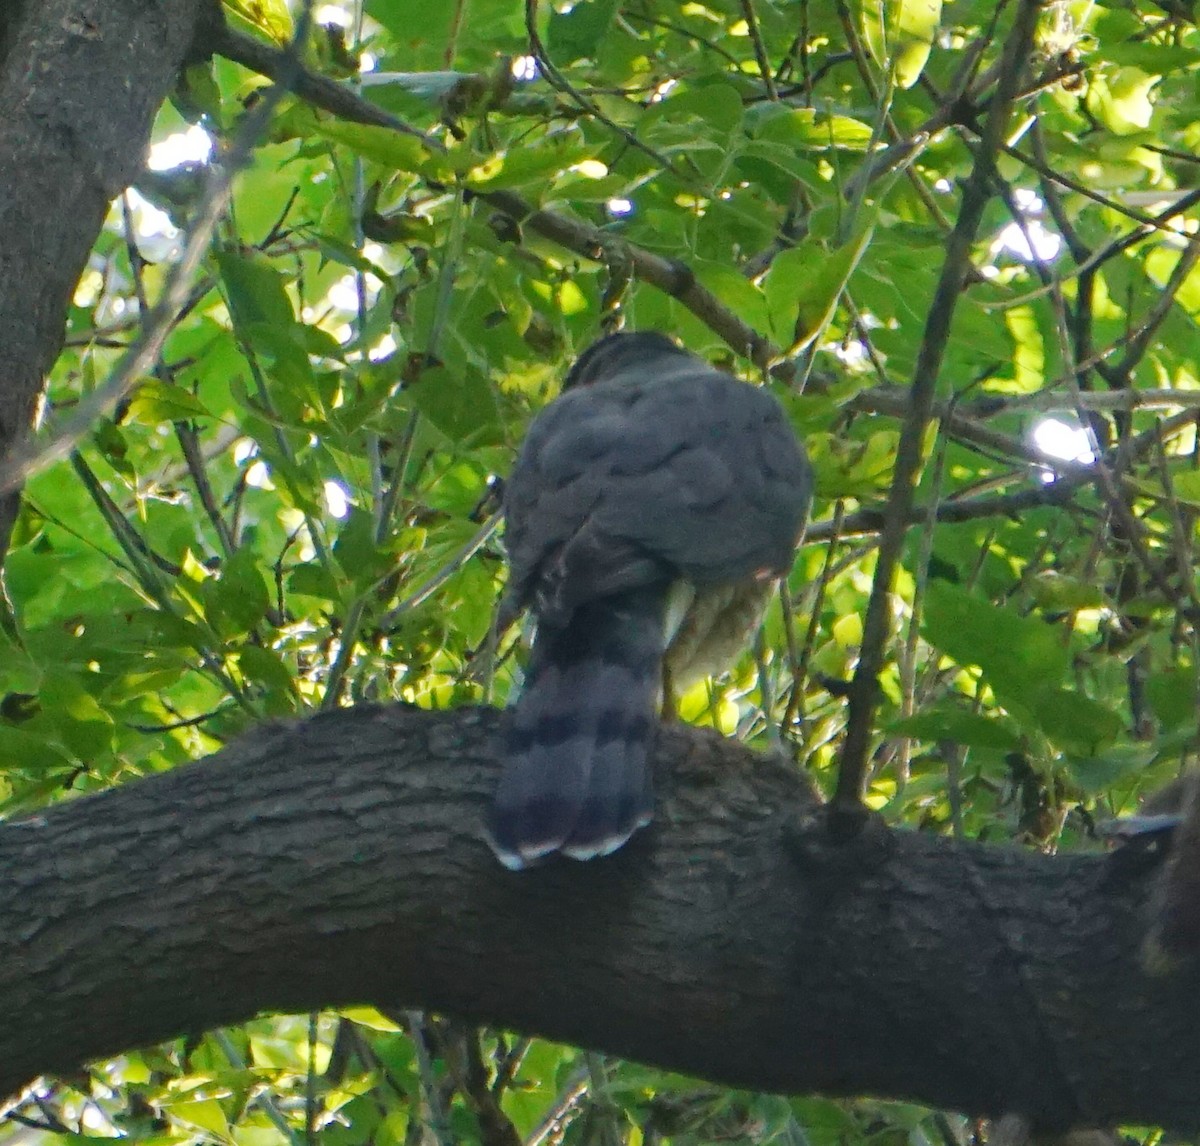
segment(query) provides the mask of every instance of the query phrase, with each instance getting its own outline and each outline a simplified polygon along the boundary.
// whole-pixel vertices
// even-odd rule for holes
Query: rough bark
[[[212,0],[24,0],[6,11],[0,26],[0,251],[0,457],[30,430],[46,373],[61,349],[68,304],[112,200],[140,170],[153,119],[191,45],[198,16]],[[18,508],[19,490],[0,495],[0,553],[5,547]]]
[[[0,1091],[124,1048],[245,1018],[261,1010],[300,1011],[361,1001],[432,1008],[756,1089],[906,1097],[975,1113],[1018,1112],[1043,1127],[1140,1121],[1190,1129],[1200,1124],[1195,970],[1153,979],[1137,963],[1152,865],[1130,854],[1051,857],[869,827],[848,844],[832,840],[798,773],[701,731],[664,731],[656,764],[661,781],[657,823],[612,858],[583,864],[564,861],[518,875],[503,870],[482,841],[478,821],[495,776],[496,713],[476,709],[436,715],[399,707],[343,711],[260,732],[205,762],[0,827]]]

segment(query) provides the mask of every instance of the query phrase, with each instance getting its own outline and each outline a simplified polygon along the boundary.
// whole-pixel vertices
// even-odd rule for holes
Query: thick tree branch
[[[350,87],[302,67],[295,67],[287,50],[268,44],[223,23],[213,29],[208,47],[251,70],[280,83],[286,79],[289,88],[306,101],[349,121],[388,128],[398,133],[415,137],[430,150],[444,153],[445,147],[440,140],[407,123],[399,117],[364,99]]]
[[[656,760],[661,790],[656,825],[610,859],[509,874],[495,862],[478,829],[494,777],[498,714],[487,709],[434,714],[402,708],[343,710],[257,733],[208,761],[0,827],[0,1011],[16,1019],[0,1031],[0,1090],[123,1048],[242,1019],[260,1010],[299,1011],[360,1001],[435,1009],[467,1020],[507,1026],[760,1090],[901,1096],[978,1113],[1020,1112],[1039,1127],[1143,1121],[1185,1128],[1200,1126],[1194,970],[1154,980],[1137,963],[1151,869],[1131,854],[1055,858],[872,827],[847,845],[834,845],[799,773],[705,732],[665,728]]]
[[[206,188],[194,212],[182,250],[170,270],[159,299],[150,308],[140,284],[135,292],[140,311],[141,331],[101,385],[81,398],[68,416],[55,424],[44,440],[10,450],[0,462],[0,492],[18,487],[34,474],[68,454],[98,422],[134,386],[138,378],[154,369],[169,333],[190,305],[196,272],[230,200],[235,176],[250,158],[283,93],[287,90],[289,70],[285,65],[279,85],[267,91],[241,123],[236,137],[219,165],[209,166]],[[293,74],[311,23],[311,0],[302,5],[286,55]]]
[[[0,198],[0,457],[29,432],[45,375],[62,346],[66,308],[112,199],[127,186],[141,165],[153,118],[190,47],[199,18],[211,0],[43,0],[24,4],[5,26],[0,76],[0,169],[4,174],[4,191]],[[5,545],[18,508],[19,491],[0,497],[0,551]]]

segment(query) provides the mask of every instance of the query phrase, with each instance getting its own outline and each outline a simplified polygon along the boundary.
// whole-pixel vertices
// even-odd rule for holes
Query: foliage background
[[[573,6],[510,0],[371,0],[318,7],[304,65],[418,130],[407,134],[330,113],[319,93],[283,99],[237,180],[232,203],[159,362],[68,460],[31,479],[8,558],[0,679],[0,812],[9,816],[205,756],[254,723],[332,706],[400,699],[435,708],[505,701],[520,651],[506,643],[493,674],[481,656],[504,575],[494,492],[527,423],[576,353],[612,322],[673,332],[690,348],[780,393],[818,468],[815,525],[757,647],[732,672],[685,697],[684,717],[789,754],[832,792],[884,501],[935,295],[1015,3],[581,0]],[[892,612],[867,798],[892,823],[1043,848],[1094,847],[1092,827],[1175,775],[1195,755],[1197,439],[1196,123],[1200,39],[1185,5],[1077,2],[1046,4],[946,345]],[[569,1048],[461,1027],[433,1015],[357,1011],[257,1021],[96,1065],[86,1077],[49,1081],[0,1126],[0,1143],[122,1136],[145,1142],[393,1142],[836,1141],[887,1138],[965,1142],[977,1129],[951,1116],[901,1106],[741,1095]],[[47,435],[109,375],[157,298],[206,186],[203,160],[169,167],[186,140],[227,156],[263,90],[262,46],[290,42],[294,16],[281,0],[233,0],[213,58],[191,67],[160,117],[152,168],[114,208],[76,295],[47,396]],[[1068,459],[1047,457],[1033,435],[1048,413],[1074,429]]]

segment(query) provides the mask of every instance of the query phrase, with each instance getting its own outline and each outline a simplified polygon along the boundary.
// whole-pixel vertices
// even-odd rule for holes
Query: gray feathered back
[[[488,823],[492,845],[505,863],[517,869],[557,851],[581,859],[611,851],[651,817],[647,756],[666,640],[667,602],[677,582],[691,586],[691,605],[679,627],[672,669],[684,673],[720,666],[741,647],[758,619],[772,581],[789,570],[812,496],[812,472],[779,403],[770,393],[730,378],[656,333],[611,335],[586,350],[569,374],[564,392],[532,421],[505,492],[506,538],[511,568],[504,617],[529,606],[537,618],[537,634],[525,686],[511,715],[507,764]]]

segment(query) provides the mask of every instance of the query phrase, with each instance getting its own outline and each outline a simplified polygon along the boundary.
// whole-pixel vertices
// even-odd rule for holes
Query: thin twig
[[[532,1040],[526,1036],[516,1040],[504,1056],[496,1070],[491,1089],[498,1099],[513,1082],[532,1044]]]
[[[401,493],[405,487],[407,479],[407,473],[420,414],[415,408],[410,414],[396,452],[396,458],[393,464],[391,479],[379,509],[376,530],[376,544],[382,547],[389,535]]]
[[[130,523],[94,472],[79,453],[71,454],[71,463],[82,483],[107,525],[111,534],[125,552],[147,591],[153,586],[161,591],[160,572],[172,578],[179,576],[181,568],[156,552]]]
[[[1165,388],[1141,390],[1131,388],[1107,392],[1083,392],[1078,401],[1058,388],[1067,384],[1066,374],[1045,384],[1045,388],[1027,395],[998,395],[959,401],[953,407],[960,417],[987,418],[1018,413],[1044,413],[1058,411],[1074,411],[1078,405],[1087,411],[1100,412],[1147,410],[1200,410],[1200,389]],[[856,411],[905,416],[912,403],[908,390],[886,385],[860,391],[847,406]],[[950,402],[935,402],[932,409],[934,417],[950,416]],[[1074,374],[1087,367],[1080,363],[1074,370]]]
[[[1067,364],[1066,385],[1075,401],[1077,418],[1089,437],[1094,455],[1093,467],[1097,486],[1134,558],[1167,600],[1182,608],[1183,604],[1151,555],[1145,527],[1134,513],[1119,485],[1119,473],[1123,460],[1119,450],[1114,466],[1109,465],[1083,408],[1077,369],[1071,361],[1072,347],[1061,280],[1037,253],[1022,213],[1017,209],[1011,193],[1005,187],[1005,198],[1033,256],[1032,264],[1049,290],[1061,354]],[[1162,320],[1200,252],[1200,245],[1192,242],[1172,273],[1165,306],[1161,302],[1152,309],[1147,323],[1155,325]]]
[[[1091,482],[1094,476],[1089,472],[1083,472],[1048,483],[1032,483],[1026,488],[1008,494],[971,496],[941,501],[936,508],[936,520],[940,523],[957,523],[995,516],[1017,516],[1031,509],[1050,506],[1060,507],[1070,501],[1081,486]],[[886,526],[886,509],[862,509],[845,517],[836,535],[842,539],[880,533]],[[806,532],[804,544],[820,544],[829,540],[835,533],[832,522],[822,521],[810,526]],[[928,508],[922,504],[908,507],[902,522],[904,528],[922,524],[928,516]]]
[[[1177,295],[1187,281],[1200,258],[1200,242],[1191,238],[1172,270],[1167,283],[1156,295],[1154,303],[1127,342],[1125,353],[1120,361],[1111,368],[1122,381],[1126,380],[1145,355],[1155,334],[1175,305]]]
[[[127,722],[126,726],[133,730],[143,734],[160,734],[185,728],[198,727],[218,716],[219,710],[214,709],[192,717],[184,718],[166,723],[154,724],[143,724],[131,722]]]
[[[1195,566],[1191,536],[1191,529],[1185,519],[1181,504],[1175,494],[1164,442],[1160,435],[1154,454],[1154,462],[1164,489],[1164,496],[1172,522],[1171,541],[1178,569],[1178,579],[1193,608],[1200,614],[1200,598],[1197,593],[1192,572]]]
[[[934,541],[937,509],[940,503],[947,449],[946,437],[941,437],[938,443],[929,486],[930,494],[925,521],[921,532],[909,619],[900,660],[901,699],[900,710],[901,719],[911,717],[916,710],[915,698],[921,617]],[[905,736],[900,747],[898,766],[899,772],[898,787],[901,791],[910,777],[911,740]]]
[[[341,697],[342,686],[353,656],[366,606],[366,600],[371,591],[367,592],[355,598],[347,611],[338,636],[339,640],[338,651],[330,670],[322,697],[320,707],[323,712],[337,706]]]
[[[780,724],[781,734],[786,734],[798,717],[803,720],[802,703],[812,655],[820,627],[820,618],[825,596],[832,576],[834,556],[841,538],[845,515],[844,501],[837,500],[832,521],[824,524],[829,528],[824,562],[816,584],[804,641],[797,657],[789,642],[789,649],[793,678],[785,711]],[[792,610],[786,584],[781,587],[781,597],[790,616]],[[814,527],[810,526],[806,533],[806,541]]]
[[[81,455],[76,451],[70,455],[72,466],[108,526],[110,533],[124,552],[130,564],[132,573],[143,592],[166,614],[179,618],[179,611],[159,574],[164,572],[173,577],[179,576],[181,570],[154,552],[128,521]],[[193,647],[206,667],[233,699],[255,718],[259,717],[243,690],[237,685],[222,666],[219,655],[211,650],[220,648],[221,642],[203,617],[193,622],[211,644],[211,649],[195,641]]]
[[[458,1090],[472,1110],[478,1124],[482,1146],[521,1146],[522,1140],[512,1121],[503,1111],[496,1091],[488,1085],[488,1072],[481,1053],[479,1030],[461,1023],[443,1022],[436,1027],[437,1036],[448,1068]]]
[[[305,1087],[305,1139],[308,1146],[316,1146],[318,1139],[318,1118],[321,1106],[317,1090],[316,1054],[319,1016],[319,1012],[315,1011],[309,1013],[308,1034],[308,1050]]]
[[[998,86],[970,176],[964,187],[960,213],[949,243],[914,370],[911,406],[902,429],[864,628],[859,661],[850,687],[846,739],[841,758],[835,801],[836,808],[856,813],[860,807],[886,645],[890,630],[890,598],[923,455],[923,444],[954,311],[971,266],[971,249],[992,190],[995,161],[1010,116],[1022,68],[1029,55],[1041,5],[1040,0],[1019,0],[1015,21],[1004,48]]]
[[[911,168],[930,140],[932,135],[920,130],[906,135],[899,129],[890,113],[895,80],[894,70],[889,70],[884,91],[880,92],[874,80],[864,48],[858,35],[856,23],[844,0],[838,0],[838,16],[860,78],[874,107],[878,108],[878,120],[873,126],[869,152],[873,156],[846,183],[842,192],[843,199],[853,205],[848,217],[850,223],[855,218],[871,184],[895,172],[903,172],[935,223],[943,231],[950,229],[948,223],[926,184]],[[890,147],[880,150],[877,146],[884,131],[894,141]]]
[[[768,98],[773,101],[779,98],[769,57],[767,53],[752,0],[740,0],[740,5],[747,27],[759,69]]]
[[[419,1075],[429,1113],[429,1125],[439,1146],[457,1146],[450,1128],[449,1117],[433,1067],[426,1039],[426,1019],[423,1012],[416,1010],[406,1012],[408,1031],[417,1061]]]
[[[526,31],[531,53],[537,62],[540,72],[550,85],[566,95],[584,111],[620,137],[630,146],[644,153],[677,178],[684,179],[683,175],[669,159],[644,143],[632,132],[617,123],[569,82],[549,57],[537,28],[538,0],[525,0],[524,8]]]
[[[172,424],[186,464],[206,515],[213,526],[220,545],[226,557],[231,555],[236,547],[230,530],[221,513],[214,496],[202,455],[198,436],[193,424],[183,421],[176,421]]]
[[[712,39],[705,38],[692,30],[673,23],[666,19],[651,16],[641,12],[624,11],[621,16],[626,20],[652,27],[659,27],[700,45],[718,55],[735,68],[740,68],[741,60]]]
[[[1179,233],[1170,229],[1165,225],[1171,220],[1183,215],[1194,206],[1200,203],[1200,187],[1177,199],[1157,215],[1149,217],[1149,221],[1112,240],[1075,268],[1070,275],[1059,275],[1060,282],[1065,282],[1071,277],[1078,277],[1097,269],[1109,260],[1154,235],[1164,233],[1175,242],[1181,242],[1182,238]],[[996,309],[1008,309],[1026,305],[1043,297],[1049,292],[1049,288],[1043,285],[1026,294],[1015,298],[1006,298]]]
[[[393,627],[403,614],[421,604],[441,588],[491,537],[497,530],[503,515],[500,510],[493,514],[442,568],[419,588],[389,611],[380,622],[380,627],[385,631]]]
[[[234,547],[227,528],[214,499],[200,452],[197,435],[189,422],[175,421],[174,427],[187,467],[206,513],[213,525],[226,557],[230,555]],[[144,263],[135,240],[135,230],[129,194],[121,196],[123,223],[127,251],[133,275],[133,280],[139,315],[144,317],[150,313],[142,272]],[[164,384],[173,385],[161,363],[155,363],[154,373]],[[180,309],[176,322],[184,316],[185,308]]]
[[[302,1140],[289,1123],[278,1107],[272,1094],[266,1090],[259,1090],[254,1099],[254,1104],[259,1106],[279,1132],[294,1146],[301,1146]],[[211,1032],[213,1039],[231,1066],[242,1073],[248,1070],[248,1064],[225,1031],[219,1029]]]
[[[627,248],[634,273],[638,279],[654,286],[677,300],[739,354],[761,367],[769,366],[780,357],[779,349],[722,303],[715,295],[696,280],[692,271],[686,264],[629,244]],[[534,208],[515,192],[495,191],[480,196],[492,207],[531,230],[588,259],[602,263],[604,250],[611,237],[599,228],[560,213]]]
[[[578,1068],[569,1075],[558,1096],[536,1128],[527,1137],[525,1146],[539,1146],[549,1136],[559,1134],[573,1115],[577,1103],[588,1092],[591,1075],[587,1065]]]

